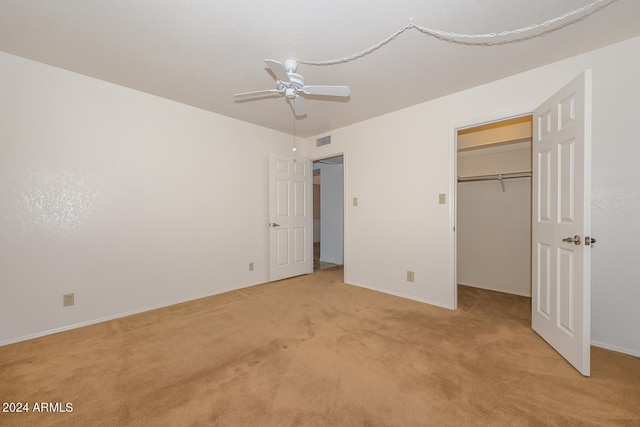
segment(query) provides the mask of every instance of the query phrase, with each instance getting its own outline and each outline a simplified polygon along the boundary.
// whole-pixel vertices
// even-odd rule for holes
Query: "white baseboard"
[[[465,286],[477,288],[486,290],[498,292],[510,294],[526,297],[531,298],[531,297],[530,293],[523,293],[519,292],[509,289],[503,289],[495,288],[479,285],[473,284],[469,284],[460,282],[457,284]]]
[[[88,326],[125,317],[182,303],[208,297],[261,284],[262,283],[256,283],[243,286],[224,290],[214,293],[210,292],[204,295],[181,299],[170,302],[142,308],[130,311],[107,316],[73,324],[36,333],[0,341],[0,346],[12,344],[62,332]]]
[[[324,263],[332,264],[337,265],[344,265],[343,260],[337,259],[319,259],[319,262]]]
[[[432,305],[443,308],[448,309],[453,309],[442,303],[426,299],[420,298],[405,294],[391,291],[361,284],[356,282],[347,281],[345,280],[345,284],[351,285],[367,289],[378,292],[395,296],[419,302]]]
[[[12,344],[78,328],[92,325],[157,309],[212,296],[257,285],[261,283],[256,283],[236,288],[233,288],[214,293],[208,293],[204,295],[178,300],[164,304],[160,304],[100,318],[65,326],[28,335],[9,339],[0,342],[0,346]],[[413,296],[352,282],[345,281],[346,284],[363,288],[411,300],[436,306],[447,309],[452,309],[442,303]],[[592,340],[590,345],[630,355],[636,357],[640,357],[640,351],[625,348]]]
[[[637,357],[640,357],[640,351],[625,348],[596,341],[592,340],[591,343],[592,346],[598,347],[622,353]],[[532,297],[529,295],[525,295],[514,292],[497,289],[493,289],[486,287],[471,285],[463,283],[459,283],[460,285],[479,288],[494,291],[513,294],[528,297]]]
[[[590,345],[594,346],[626,354],[637,357],[640,357],[640,351],[636,350],[627,349],[625,348],[613,345],[607,344],[592,340]]]

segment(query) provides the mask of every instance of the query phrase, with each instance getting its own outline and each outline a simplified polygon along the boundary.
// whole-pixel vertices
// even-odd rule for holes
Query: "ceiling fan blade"
[[[268,66],[273,72],[278,80],[286,83],[290,83],[290,80],[284,67],[280,62],[266,58],[265,62]]]
[[[346,97],[350,96],[350,88],[347,86],[337,86],[315,85],[309,85],[303,87],[303,91],[305,94],[314,95],[331,96]]]
[[[305,106],[304,99],[298,95],[296,95],[295,98],[286,98],[289,103],[291,107],[294,112],[295,116],[302,116],[306,115],[306,110]]]
[[[264,90],[249,92],[234,94],[234,98],[239,99],[258,97],[265,96],[271,96],[280,94],[279,90],[274,89],[270,89],[268,90]]]

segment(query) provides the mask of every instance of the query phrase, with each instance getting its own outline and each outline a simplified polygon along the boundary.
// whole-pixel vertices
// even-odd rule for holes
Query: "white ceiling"
[[[412,21],[417,24],[431,28],[470,34],[510,30],[545,21],[586,5],[594,0],[322,0],[315,1],[269,0],[0,0],[0,50],[285,132],[292,133],[293,115],[284,98],[266,98],[235,103],[233,93],[274,88],[275,83],[263,60],[267,58],[283,61],[288,58],[315,60],[333,59],[352,54],[379,42]],[[306,103],[308,115],[295,123],[298,136],[318,135],[337,128],[504,77],[619,41],[640,35],[640,1],[635,0],[601,1],[589,11],[545,28],[545,33],[522,41],[492,45],[469,45],[435,38],[410,28],[388,44],[357,60],[333,66],[300,66],[298,72],[305,77],[307,84],[334,84],[351,86],[351,96],[346,102],[310,99]],[[525,35],[539,35],[538,30]]]

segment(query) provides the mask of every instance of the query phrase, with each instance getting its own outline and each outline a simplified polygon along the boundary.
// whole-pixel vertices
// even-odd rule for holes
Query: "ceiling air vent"
[[[331,135],[329,135],[324,137],[316,139],[316,147],[320,147],[322,146],[331,144]]]

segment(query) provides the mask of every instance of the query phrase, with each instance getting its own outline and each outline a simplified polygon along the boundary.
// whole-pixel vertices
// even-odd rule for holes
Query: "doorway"
[[[343,154],[313,161],[313,223],[314,271],[344,265],[344,159]]]
[[[583,375],[590,376],[591,248],[591,164],[592,70],[585,70],[533,110],[531,202],[531,265],[529,274],[531,286],[531,328]],[[453,203],[449,214],[453,225],[450,249],[451,294],[452,308],[458,307],[457,252],[457,190],[459,178],[457,154],[459,133],[474,123],[451,126],[451,190]],[[503,177],[498,177],[500,184],[504,184]]]
[[[531,212],[532,166],[531,162],[532,116],[527,115],[459,129],[457,133],[457,169],[458,181],[456,191],[457,221],[456,244],[456,273],[458,286],[478,288],[531,298]]]

